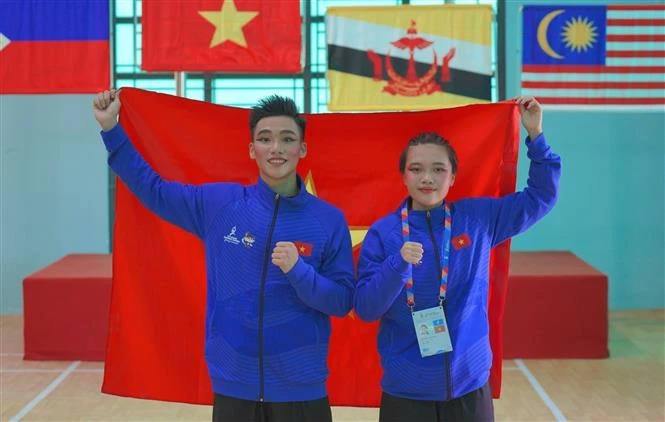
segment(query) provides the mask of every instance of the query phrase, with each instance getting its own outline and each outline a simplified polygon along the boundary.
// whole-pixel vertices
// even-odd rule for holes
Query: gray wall
[[[0,313],[22,313],[22,278],[68,253],[108,253],[109,242],[108,227],[108,175],[105,152],[98,133],[98,127],[92,116],[90,95],[23,96],[2,95],[0,101]]]

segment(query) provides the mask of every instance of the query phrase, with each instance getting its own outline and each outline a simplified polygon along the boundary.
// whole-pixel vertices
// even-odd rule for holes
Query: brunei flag
[[[326,17],[328,57],[328,77],[331,95],[328,107],[332,111],[353,110],[407,110],[449,107],[475,103],[485,103],[491,101],[491,34],[492,12],[490,5],[443,5],[436,6],[352,7],[329,8]]]

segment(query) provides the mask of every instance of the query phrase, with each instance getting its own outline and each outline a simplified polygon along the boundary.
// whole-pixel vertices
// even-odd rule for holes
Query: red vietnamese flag
[[[312,256],[313,246],[311,243],[296,241],[294,243],[298,251],[299,255],[308,257]]]
[[[142,10],[143,35],[142,42],[142,69],[149,71],[228,71],[235,72],[296,73],[301,71],[301,25],[299,0],[186,0],[178,1],[144,0]]]
[[[452,244],[454,248],[458,250],[466,247],[471,246],[471,240],[468,234],[464,233],[452,239]]]
[[[142,206],[122,183],[118,183],[114,235],[112,300],[103,392],[125,396],[194,403],[212,403],[211,386],[204,357],[205,263],[203,245],[197,238],[162,220]],[[452,142],[459,156],[460,170],[449,196],[452,201],[464,196],[499,196],[515,191],[519,115],[513,103],[470,106],[425,112],[307,115],[308,156],[299,166],[299,171],[316,195],[342,209],[350,226],[357,256],[360,237],[356,235],[386,213],[394,211],[406,194],[397,166],[398,157],[407,140],[421,131],[437,131]],[[256,182],[258,171],[247,150],[249,110],[227,107],[124,87],[122,94],[121,122],[138,150],[164,179],[196,184],[223,180],[247,184]],[[333,329],[330,346],[328,391],[332,405],[379,406],[381,370],[376,345],[377,323],[363,323],[352,311],[347,317],[332,319]],[[492,252],[489,309],[491,346],[493,351],[492,390],[496,398],[500,394],[502,359],[501,322],[506,291],[509,259],[509,242],[505,242]]]

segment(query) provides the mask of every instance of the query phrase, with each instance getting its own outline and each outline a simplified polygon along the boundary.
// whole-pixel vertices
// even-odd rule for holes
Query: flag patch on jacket
[[[312,256],[313,246],[311,243],[303,242],[299,241],[295,241],[294,243],[298,251],[298,254],[302,256],[308,257]]]
[[[452,242],[453,246],[456,250],[459,250],[466,247],[471,245],[471,240],[468,234],[464,232],[464,234],[454,237]]]

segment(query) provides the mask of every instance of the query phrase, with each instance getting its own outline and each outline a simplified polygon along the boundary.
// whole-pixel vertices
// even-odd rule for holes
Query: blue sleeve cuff
[[[533,160],[537,160],[546,158],[549,153],[550,148],[543,133],[540,133],[536,138],[532,140],[527,136],[525,139],[525,143],[528,149],[528,156]]]
[[[128,137],[121,125],[118,122],[113,128],[108,131],[100,131],[103,141],[108,152],[112,152],[120,147],[125,142],[128,140]]]
[[[296,263],[290,271],[286,273],[287,279],[292,283],[296,282],[304,277],[307,273],[311,267],[311,266],[302,259],[301,260],[300,255]]]
[[[403,259],[399,253],[389,256],[389,265],[393,270],[401,275],[406,275],[406,273],[410,267],[410,264]]]

